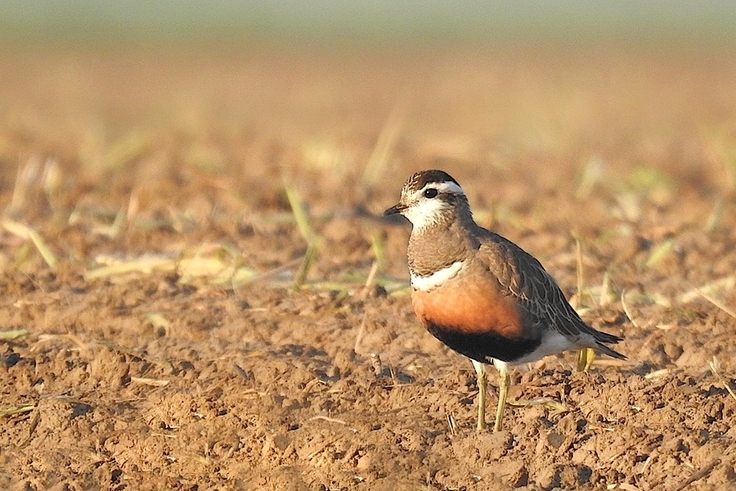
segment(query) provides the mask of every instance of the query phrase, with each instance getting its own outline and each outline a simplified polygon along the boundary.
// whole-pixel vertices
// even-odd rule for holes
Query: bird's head
[[[464,191],[455,179],[445,172],[440,170],[424,170],[416,173],[409,178],[403,186],[399,203],[384,211],[384,216],[396,214],[400,214],[407,218],[413,225],[415,231],[423,230],[435,226],[451,223],[457,216],[459,211],[469,211]]]

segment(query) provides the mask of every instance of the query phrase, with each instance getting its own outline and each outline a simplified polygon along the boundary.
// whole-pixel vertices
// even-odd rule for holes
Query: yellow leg
[[[485,412],[486,402],[486,389],[487,385],[486,374],[486,365],[482,363],[472,360],[473,365],[476,371],[477,377],[477,384],[479,391],[477,403],[478,403],[478,413],[476,431],[479,432],[486,430]]]
[[[592,365],[595,358],[595,351],[591,348],[582,348],[578,353],[577,370],[582,372],[587,373]]]
[[[510,377],[508,367],[506,363],[495,360],[494,364],[499,371],[499,388],[498,403],[494,428],[494,432],[501,431],[502,427],[504,412],[508,391],[510,384]]]

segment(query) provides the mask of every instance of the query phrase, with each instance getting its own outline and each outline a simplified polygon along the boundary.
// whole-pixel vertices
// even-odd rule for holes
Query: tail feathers
[[[627,358],[626,356],[614,350],[603,344],[598,343],[595,349],[597,349],[603,353],[614,358],[622,360],[626,360]]]
[[[602,332],[598,331],[596,338],[596,346],[593,347],[598,350],[607,355],[617,359],[626,360],[627,358],[626,356],[612,349],[605,344],[604,343],[616,344],[624,339],[617,336]]]
[[[624,340],[623,338],[615,335],[593,329],[591,328],[594,332],[594,336],[595,340],[599,343],[610,344],[616,344]]]
[[[609,356],[617,359],[626,360],[626,356],[614,350],[607,346],[609,344],[617,344],[623,340],[623,338],[606,332],[600,331],[587,324],[583,320],[578,317],[579,322],[577,326],[578,330],[581,334],[580,338],[584,346],[595,349]]]

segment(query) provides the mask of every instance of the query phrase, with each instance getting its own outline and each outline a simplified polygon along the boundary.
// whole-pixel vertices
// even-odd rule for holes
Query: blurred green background
[[[205,1],[145,0],[102,1],[98,0],[5,0],[0,7],[0,31],[5,38],[16,41],[114,42],[187,41],[197,42],[236,39],[357,43],[457,41],[530,42],[627,42],[733,43],[736,38],[736,7],[733,1],[695,1],[689,0],[649,1],[626,0],[617,2],[572,0],[481,1],[399,0],[350,1],[336,0]]]

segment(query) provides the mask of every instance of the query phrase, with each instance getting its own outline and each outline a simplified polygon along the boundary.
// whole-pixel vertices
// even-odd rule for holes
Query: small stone
[[[365,471],[369,470],[370,467],[372,462],[370,455],[363,455],[357,460],[356,469],[360,471]]]

